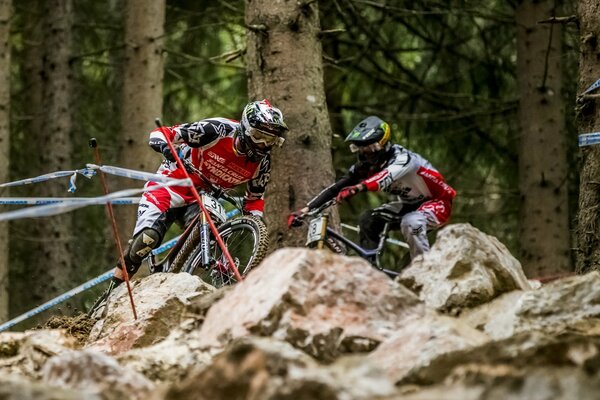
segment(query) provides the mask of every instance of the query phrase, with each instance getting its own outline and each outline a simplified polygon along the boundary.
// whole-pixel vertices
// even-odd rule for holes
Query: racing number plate
[[[307,240],[306,245],[325,239],[322,234],[323,229],[324,217],[319,217],[310,221],[307,234]]]
[[[202,196],[204,206],[209,212],[209,213],[213,215],[222,222],[226,221],[227,218],[225,209],[215,198],[204,193]]]

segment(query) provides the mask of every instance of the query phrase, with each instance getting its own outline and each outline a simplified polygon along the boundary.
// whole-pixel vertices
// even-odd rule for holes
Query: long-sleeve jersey
[[[231,189],[243,183],[247,183],[244,201],[244,211],[262,214],[264,207],[264,202],[263,198],[266,186],[270,178],[271,163],[269,154],[257,162],[249,160],[247,156],[237,152],[234,144],[236,131],[240,129],[239,122],[223,118],[209,118],[197,122],[168,127],[158,128],[151,132],[149,144],[155,151],[160,152],[168,137],[178,149],[180,156],[189,161],[214,185],[224,190]],[[185,173],[174,162],[164,161],[157,172],[175,178],[185,178]],[[206,188],[200,177],[191,174],[192,180],[197,187]]]
[[[363,183],[368,191],[385,191],[397,196],[402,203],[409,206],[416,206],[431,199],[452,200],[456,195],[456,191],[444,181],[443,176],[423,157],[396,144],[391,146],[383,161],[378,164],[372,164],[365,161],[359,161],[350,167],[346,175],[323,191],[307,204],[309,208],[316,208],[333,198],[345,187]]]

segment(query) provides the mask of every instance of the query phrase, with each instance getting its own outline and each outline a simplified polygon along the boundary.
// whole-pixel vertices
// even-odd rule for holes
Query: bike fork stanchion
[[[163,131],[163,134],[166,140],[172,155],[173,155],[179,168],[181,168],[185,175],[190,180],[192,193],[199,206],[203,216],[203,220],[208,221],[209,226],[229,264],[238,282],[242,281],[243,279],[238,270],[227,248],[219,234],[215,225],[203,204],[201,196],[196,189],[194,184],[178,153],[176,152],[168,133]],[[156,117],[155,122],[160,129],[164,128],[160,119]]]
[[[119,234],[111,202],[109,200],[106,204],[107,211],[112,225],[112,230],[114,238],[119,255],[122,271],[128,292],[133,313],[134,319],[137,320],[137,315],[134,301],[130,284],[129,277],[125,262]],[[96,139],[91,137],[89,144],[94,150],[96,162],[99,166],[102,165]],[[99,173],[103,189],[105,195],[108,195],[108,188],[104,174],[100,169]]]

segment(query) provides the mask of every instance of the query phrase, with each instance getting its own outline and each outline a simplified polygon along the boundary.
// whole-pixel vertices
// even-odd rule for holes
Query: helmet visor
[[[252,127],[250,127],[245,131],[245,135],[249,136],[252,141],[257,144],[263,144],[269,147],[275,146],[281,147],[285,140],[284,138],[262,131]]]
[[[371,154],[376,153],[384,149],[383,148],[383,147],[380,143],[376,142],[365,146],[357,146],[356,144],[352,143],[349,145],[351,152],[355,153],[358,152],[361,154]]]

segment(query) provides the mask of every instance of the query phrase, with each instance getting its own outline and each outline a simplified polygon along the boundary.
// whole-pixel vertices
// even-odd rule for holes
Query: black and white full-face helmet
[[[275,146],[281,147],[285,140],[283,136],[289,130],[284,121],[282,112],[278,108],[274,107],[265,99],[264,100],[252,102],[246,105],[242,113],[240,142],[242,142],[245,152],[251,159],[255,159],[263,157]]]
[[[390,149],[391,145],[390,139],[391,137],[391,128],[386,122],[375,116],[369,116],[354,127],[354,128],[348,135],[345,140],[349,145],[352,152],[358,152],[359,158],[371,162],[378,162],[381,157]]]

